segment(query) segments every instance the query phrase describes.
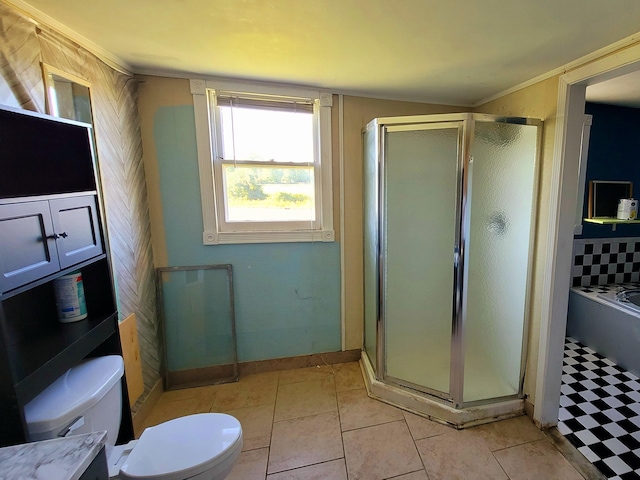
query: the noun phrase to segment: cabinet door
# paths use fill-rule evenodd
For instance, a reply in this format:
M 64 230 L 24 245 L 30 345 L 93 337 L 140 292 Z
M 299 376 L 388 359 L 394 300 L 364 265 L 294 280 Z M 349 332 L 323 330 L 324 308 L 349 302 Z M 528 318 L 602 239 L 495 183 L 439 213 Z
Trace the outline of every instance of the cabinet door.
M 0 205 L 0 292 L 5 292 L 55 272 L 60 268 L 57 255 L 48 201 L 38 201 L 12 204 Z
M 95 196 L 88 196 L 72 197 L 50 200 L 51 213 L 56 239 L 57 250 L 59 256 L 60 268 L 65 268 L 103 253 L 102 243 Z

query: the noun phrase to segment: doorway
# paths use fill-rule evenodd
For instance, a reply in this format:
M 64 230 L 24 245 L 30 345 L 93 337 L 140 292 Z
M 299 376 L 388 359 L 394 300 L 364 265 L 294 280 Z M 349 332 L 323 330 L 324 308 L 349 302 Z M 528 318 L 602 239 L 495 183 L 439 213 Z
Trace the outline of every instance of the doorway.
M 573 241 L 579 173 L 579 163 L 586 96 L 586 88 L 640 70 L 640 45 L 635 45 L 617 53 L 590 63 L 560 77 L 558 109 L 558 123 L 556 128 L 554 161 L 552 177 L 551 219 L 548 240 L 548 252 L 545 270 L 544 302 L 542 315 L 534 419 L 543 427 L 555 425 L 557 421 L 567 318 L 567 307 L 571 278 Z

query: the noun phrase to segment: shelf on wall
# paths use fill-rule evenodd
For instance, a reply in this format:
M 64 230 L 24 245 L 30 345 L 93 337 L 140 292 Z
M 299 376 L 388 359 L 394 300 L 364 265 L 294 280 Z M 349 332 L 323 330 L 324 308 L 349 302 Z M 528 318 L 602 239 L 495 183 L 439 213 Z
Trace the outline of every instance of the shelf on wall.
M 640 223 L 640 220 L 624 220 L 615 218 L 605 217 L 595 217 L 593 218 L 584 218 L 583 220 L 586 222 L 600 224 L 629 224 Z
M 618 224 L 640 224 L 640 220 L 636 219 L 637 220 L 624 220 L 615 218 L 607 217 L 595 217 L 593 218 L 584 218 L 583 221 L 585 222 L 598 224 L 603 225 L 612 225 L 612 230 L 615 231 Z

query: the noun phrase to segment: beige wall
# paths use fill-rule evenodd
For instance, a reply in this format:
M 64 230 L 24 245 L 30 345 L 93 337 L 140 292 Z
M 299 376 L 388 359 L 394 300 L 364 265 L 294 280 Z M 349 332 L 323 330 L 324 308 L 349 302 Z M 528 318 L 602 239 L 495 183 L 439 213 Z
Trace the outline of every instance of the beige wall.
M 193 105 L 190 89 L 189 80 L 154 76 L 136 76 L 140 81 L 139 88 L 138 109 L 140 117 L 143 157 L 147 186 L 150 216 L 153 253 L 156 267 L 168 266 L 168 262 L 160 191 L 160 184 L 156 150 L 153 131 L 154 125 L 154 116 L 159 107 L 166 106 Z
M 476 112 L 501 115 L 537 118 L 544 121 L 541 151 L 537 205 L 537 218 L 534 241 L 533 267 L 531 284 L 528 353 L 524 389 L 531 403 L 535 405 L 535 392 L 543 296 L 543 283 L 545 268 L 548 227 L 550 214 L 551 177 L 552 171 L 556 122 L 559 77 L 555 76 L 548 79 L 485 104 L 475 109 Z

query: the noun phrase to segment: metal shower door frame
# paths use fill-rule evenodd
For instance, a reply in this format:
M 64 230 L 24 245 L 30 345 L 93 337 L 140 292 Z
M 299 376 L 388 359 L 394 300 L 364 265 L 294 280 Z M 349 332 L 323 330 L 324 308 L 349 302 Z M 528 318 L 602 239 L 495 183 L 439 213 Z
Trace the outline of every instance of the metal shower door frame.
M 463 153 L 466 149 L 467 140 L 464 133 L 468 114 L 447 114 L 410 117 L 394 117 L 379 119 L 378 150 L 378 242 L 377 260 L 378 266 L 378 297 L 376 369 L 376 375 L 379 380 L 428 394 L 449 402 L 456 403 L 455 395 L 462 385 L 462 369 L 452 368 L 459 362 L 453 363 L 451 359 L 463 353 L 461 330 L 454 319 L 459 318 L 457 299 L 462 297 L 456 287 L 458 279 L 462 278 L 463 267 L 459 253 L 463 248 L 460 242 L 460 236 L 462 201 L 461 188 L 463 184 Z M 449 392 L 443 392 L 424 385 L 419 385 L 386 374 L 386 350 L 385 329 L 387 322 L 385 317 L 384 296 L 386 289 L 384 272 L 385 268 L 386 235 L 384 230 L 385 220 L 385 175 L 387 166 L 386 159 L 386 134 L 401 131 L 435 130 L 438 129 L 457 129 L 456 190 L 455 234 L 452 254 L 453 274 L 454 279 L 452 287 L 453 293 L 451 299 L 453 303 L 452 316 L 452 327 L 450 358 L 450 369 Z
M 465 351 L 464 333 L 466 320 L 465 301 L 466 286 L 465 265 L 466 253 L 469 242 L 469 232 L 471 209 L 470 198 L 473 162 L 471 155 L 471 147 L 476 121 L 531 125 L 538 127 L 533 192 L 526 286 L 521 354 L 519 391 L 516 395 L 506 396 L 499 399 L 522 398 L 524 377 L 527 354 L 530 301 L 530 290 L 532 279 L 532 261 L 534 248 L 535 224 L 539 178 L 542 121 L 528 118 L 495 116 L 486 114 L 463 113 L 379 118 L 372 122 L 377 131 L 378 168 L 377 189 L 378 232 L 376 257 L 377 261 L 377 288 L 378 294 L 376 328 L 376 378 L 380 381 L 419 391 L 453 404 L 456 409 L 495 402 L 498 398 L 491 398 L 465 403 L 463 399 Z M 386 133 L 396 131 L 419 130 L 432 124 L 434 129 L 448 123 L 461 125 L 458 143 L 457 168 L 457 183 L 456 234 L 453 254 L 454 280 L 452 301 L 453 311 L 451 327 L 450 374 L 449 392 L 440 392 L 423 385 L 418 385 L 386 375 L 386 352 L 385 329 L 387 324 L 384 305 L 385 279 L 385 259 L 383 253 L 386 249 L 385 220 L 385 205 Z

